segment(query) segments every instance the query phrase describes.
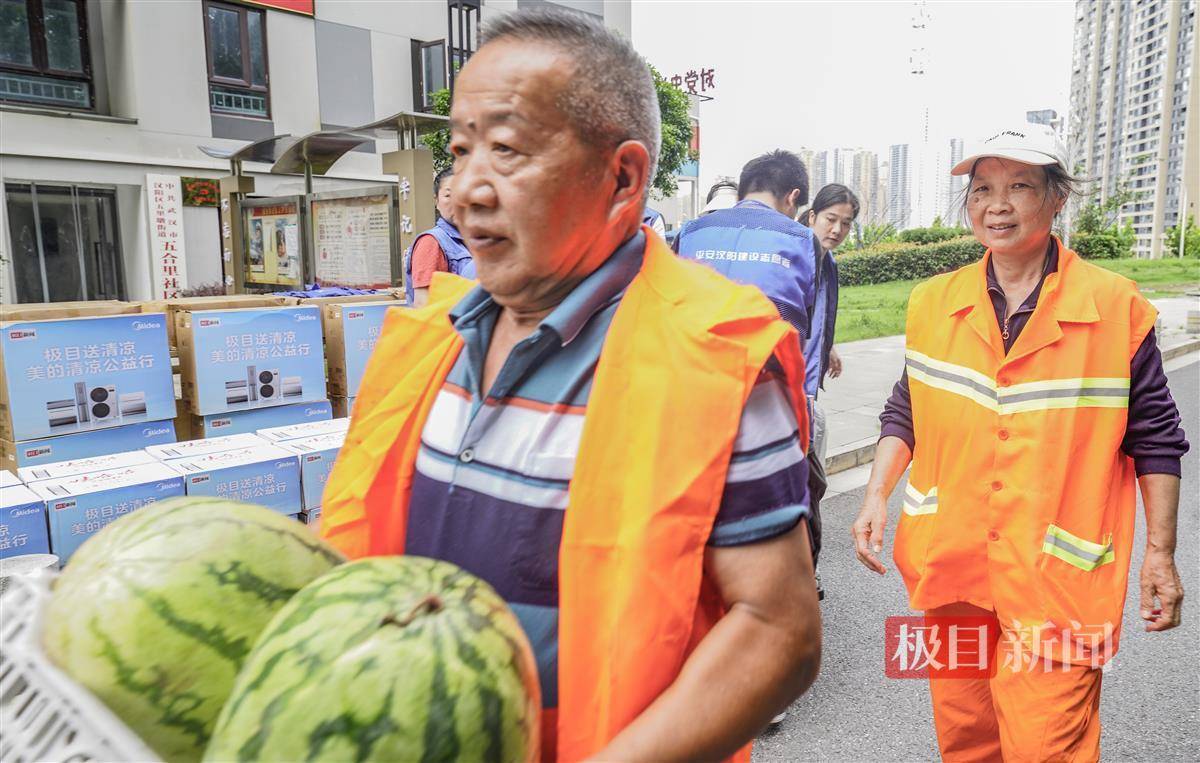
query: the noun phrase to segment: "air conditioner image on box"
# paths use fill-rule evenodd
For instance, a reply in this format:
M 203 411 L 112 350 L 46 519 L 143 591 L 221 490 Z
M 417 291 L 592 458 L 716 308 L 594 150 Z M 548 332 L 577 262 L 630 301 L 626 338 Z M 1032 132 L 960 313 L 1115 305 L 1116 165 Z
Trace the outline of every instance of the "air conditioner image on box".
M 256 399 L 261 403 L 268 403 L 278 400 L 282 396 L 281 377 L 278 369 L 271 369 L 257 370 L 252 366 L 247 369 L 253 378 L 252 384 L 253 392 L 252 399 Z
M 249 402 L 249 394 L 250 386 L 246 379 L 225 381 L 226 399 L 226 404 L 231 405 Z
M 134 393 L 123 393 L 118 396 L 118 405 L 119 413 L 122 418 L 126 417 L 141 416 L 147 414 L 146 397 L 144 392 L 136 392 Z
M 53 429 L 69 426 L 76 426 L 79 422 L 79 408 L 76 401 L 73 397 L 72 399 L 48 401 L 46 403 L 49 426 Z
M 114 385 L 90 385 L 85 382 L 76 382 L 76 399 L 80 400 L 86 411 L 83 420 L 95 424 L 115 420 L 119 417 L 117 394 Z
M 283 377 L 281 382 L 282 392 L 282 398 L 298 397 L 303 395 L 302 377 L 296 376 Z

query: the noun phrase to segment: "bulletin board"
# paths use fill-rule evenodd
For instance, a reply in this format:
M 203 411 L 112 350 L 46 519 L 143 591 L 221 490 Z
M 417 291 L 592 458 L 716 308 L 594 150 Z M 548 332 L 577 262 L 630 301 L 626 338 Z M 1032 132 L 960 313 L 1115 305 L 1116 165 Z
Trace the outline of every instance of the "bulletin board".
M 303 264 L 305 260 L 303 227 L 304 209 L 304 197 L 300 196 L 246 199 L 242 203 L 244 251 L 244 279 L 247 285 L 302 287 L 304 280 Z
M 394 186 L 374 186 L 365 188 L 312 194 L 308 198 L 308 212 L 312 237 L 313 271 L 315 281 L 323 286 L 344 286 L 358 288 L 386 288 L 400 282 L 399 274 L 401 269 L 396 230 L 397 206 Z

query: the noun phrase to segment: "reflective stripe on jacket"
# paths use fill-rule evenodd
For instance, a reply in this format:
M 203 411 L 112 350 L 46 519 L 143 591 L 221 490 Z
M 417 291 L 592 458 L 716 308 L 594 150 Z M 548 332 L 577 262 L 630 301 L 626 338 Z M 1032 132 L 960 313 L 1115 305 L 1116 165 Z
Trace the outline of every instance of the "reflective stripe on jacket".
M 1048 274 L 1034 314 L 1006 356 L 986 285 L 986 259 L 916 287 L 909 301 L 905 358 L 913 406 L 915 448 L 893 555 L 908 588 L 912 608 L 924 610 L 962 600 L 995 611 L 1004 624 L 1020 623 L 1033 651 L 1063 662 L 1101 664 L 1116 651 L 1134 535 L 1135 479 L 1132 460 L 1121 451 L 1127 416 L 1131 359 L 1154 324 L 1156 313 L 1131 281 L 1091 265 L 1060 245 L 1059 271 Z M 1101 640 L 1107 627 L 1112 636 L 1108 647 Z
M 644 228 L 648 245 L 642 268 L 629 286 L 614 317 L 597 365 L 569 495 L 560 550 L 558 760 L 576 761 L 596 753 L 674 682 L 685 659 L 723 613 L 718 593 L 703 573 L 704 549 L 718 509 L 742 409 L 766 360 L 774 353 L 785 370 L 804 368 L 796 335 L 757 290 L 738 286 L 675 257 L 660 238 Z M 407 509 L 421 433 L 432 405 L 463 345 L 447 314 L 472 285 L 444 275 L 436 275 L 426 308 L 390 311 L 356 400 L 355 416 L 324 494 L 323 536 L 351 557 L 404 553 Z M 787 378 L 805 450 L 808 428 L 801 379 Z M 749 746 L 738 757 L 749 761 Z

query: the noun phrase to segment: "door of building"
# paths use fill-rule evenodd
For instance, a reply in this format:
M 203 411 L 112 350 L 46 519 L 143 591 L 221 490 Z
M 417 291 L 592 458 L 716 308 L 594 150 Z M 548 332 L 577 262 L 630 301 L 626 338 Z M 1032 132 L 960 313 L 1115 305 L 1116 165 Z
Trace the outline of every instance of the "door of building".
M 7 182 L 5 188 L 16 303 L 24 303 L 125 298 L 125 281 L 121 259 L 116 190 L 112 188 L 47 183 Z

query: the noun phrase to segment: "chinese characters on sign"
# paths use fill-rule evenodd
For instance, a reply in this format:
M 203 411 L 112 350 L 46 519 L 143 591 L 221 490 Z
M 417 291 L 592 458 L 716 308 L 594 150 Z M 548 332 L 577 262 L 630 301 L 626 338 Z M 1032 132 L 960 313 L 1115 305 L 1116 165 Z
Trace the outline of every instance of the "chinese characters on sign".
M 146 183 L 152 263 L 154 281 L 153 286 L 155 299 L 170 299 L 179 297 L 187 285 L 182 217 L 182 202 L 183 194 L 180 178 L 175 176 L 147 174 Z
M 44 364 L 27 365 L 24 372 L 27 381 L 36 382 L 57 379 L 65 379 L 119 372 L 153 368 L 155 356 L 148 354 L 138 354 L 134 341 L 114 341 L 103 343 L 47 347 L 43 353 Z
M 676 74 L 669 79 L 671 84 L 689 94 L 698 95 L 715 89 L 715 69 L 701 67 L 699 71 L 693 69 L 688 71 L 683 75 Z M 696 91 L 698 85 L 700 90 Z
M 211 350 L 208 361 L 212 364 L 249 362 L 281 358 L 304 357 L 309 356 L 313 350 L 308 342 L 297 343 L 297 337 L 295 331 L 275 331 L 269 332 L 248 333 L 237 335 L 232 334 L 225 337 L 225 348 Z

